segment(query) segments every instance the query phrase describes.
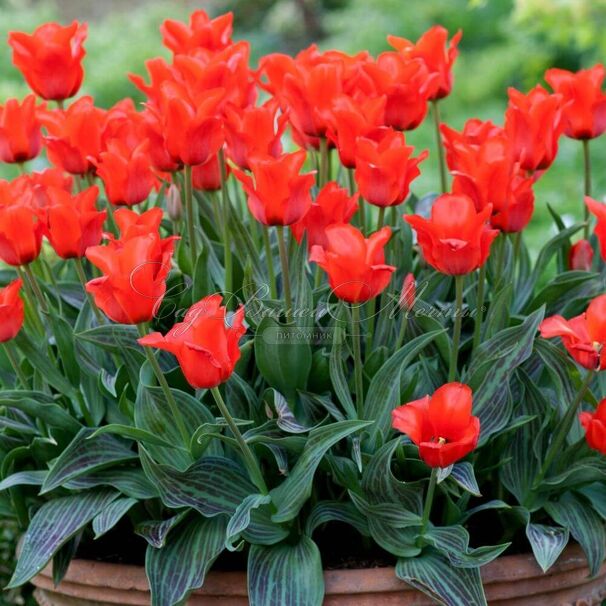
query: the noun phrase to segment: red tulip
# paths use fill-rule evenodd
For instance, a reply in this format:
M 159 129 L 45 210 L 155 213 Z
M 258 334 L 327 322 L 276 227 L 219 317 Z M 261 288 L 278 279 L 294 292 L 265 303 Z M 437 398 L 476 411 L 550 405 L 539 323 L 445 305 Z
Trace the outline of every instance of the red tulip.
M 437 389 L 432 396 L 427 395 L 422 398 L 403 405 L 392 411 L 392 424 L 395 429 L 407 435 L 419 448 L 420 457 L 428 466 L 444 468 L 453 464 L 475 449 L 480 435 L 480 419 L 472 415 L 472 391 L 467 385 L 459 383 L 448 383 Z
M 8 99 L 4 106 L 0 105 L 0 160 L 9 163 L 22 163 L 34 158 L 39 154 L 41 147 L 41 140 L 40 121 L 37 114 L 34 95 L 28 95 L 21 104 L 17 99 Z
M 88 247 L 100 244 L 103 226 L 107 211 L 97 211 L 96 202 L 99 191 L 97 186 L 93 186 L 73 196 L 63 189 L 52 187 L 47 188 L 48 204 L 46 211 L 47 221 L 47 236 L 56 253 L 61 257 L 65 259 L 77 257 L 83 257 Z
M 95 107 L 92 97 L 85 96 L 77 100 L 64 111 L 60 110 L 43 112 L 42 121 L 49 134 L 44 139 L 49 160 L 55 166 L 71 174 L 84 175 L 88 173 L 94 173 L 95 167 L 91 160 L 97 160 L 102 149 L 102 133 L 107 111 Z
M 285 129 L 288 118 L 286 114 L 281 114 L 276 121 L 276 115 L 279 107 L 275 99 L 271 99 L 262 106 L 242 108 L 232 105 L 225 108 L 225 130 L 227 149 L 230 158 L 242 169 L 250 169 L 249 159 L 256 155 L 267 155 L 279 158 L 282 152 L 281 136 Z
M 592 247 L 588 240 L 582 239 L 571 246 L 568 257 L 568 266 L 570 270 L 590 271 L 592 266 L 594 252 Z
M 221 189 L 221 169 L 218 154 L 209 159 L 206 163 L 192 167 L 192 179 L 194 189 L 205 191 L 216 191 Z
M 606 205 L 588 196 L 585 196 L 585 203 L 592 214 L 596 216 L 597 222 L 594 231 L 599 243 L 601 256 L 603 260 L 606 260 Z
M 79 90 L 83 77 L 82 59 L 85 54 L 83 43 L 87 33 L 87 25 L 74 21 L 71 25 L 64 27 L 56 23 L 47 23 L 37 28 L 31 35 L 21 32 L 10 32 L 8 41 L 13 50 L 13 63 L 22 73 L 29 86 L 36 94 L 45 99 L 60 101 L 74 96 Z
M 485 263 L 489 255 L 491 244 L 498 234 L 498 230 L 490 229 L 486 223 L 490 219 L 492 208 L 488 204 L 478 213 L 471 198 L 460 195 L 444 194 L 436 199 L 431 210 L 431 216 L 429 220 L 416 215 L 410 215 L 403 217 L 417 233 L 418 242 L 427 262 L 438 271 L 451 275 L 464 275 L 477 269 Z
M 587 443 L 591 448 L 600 452 L 606 455 L 606 398 L 600 401 L 595 412 L 581 412 L 579 415 L 580 422 L 585 431 L 585 435 Z
M 314 173 L 299 174 L 306 158 L 306 152 L 300 151 L 274 158 L 270 156 L 258 156 L 250 159 L 251 168 L 254 179 L 240 170 L 233 169 L 234 176 L 242 183 L 244 189 L 248 196 L 248 206 L 255 219 L 265 225 L 289 225 L 298 221 L 306 214 L 311 205 L 310 190 L 315 181 Z
M 24 307 L 23 302 L 19 294 L 22 284 L 22 279 L 17 279 L 8 284 L 6 287 L 0 289 L 0 344 L 12 339 L 18 334 L 22 327 L 24 320 Z
M 523 170 L 532 171 L 546 169 L 551 165 L 557 154 L 559 138 L 565 126 L 562 110 L 562 97 L 557 94 L 549 94 L 542 86 L 538 85 L 526 95 L 512 88 L 508 89 L 509 103 L 505 116 L 505 130 L 512 143 L 514 156 L 519 162 Z
M 226 381 L 231 375 L 240 356 L 239 341 L 246 330 L 244 326 L 244 309 L 242 305 L 228 320 L 226 307 L 221 306 L 221 295 L 216 294 L 204 298 L 190 308 L 184 318 L 183 322 L 175 324 L 171 330 L 164 336 L 157 332 L 145 336 L 138 341 L 141 345 L 166 350 L 175 355 L 186 379 L 193 388 L 207 389 L 215 387 Z
M 362 137 L 357 140 L 355 157 L 356 161 L 355 178 L 361 196 L 368 202 L 377 206 L 384 207 L 397 205 L 404 201 L 408 195 L 411 182 L 421 174 L 418 166 L 428 155 L 427 151 L 421 152 L 418 156 L 413 158 L 414 147 L 407 145 L 403 134 L 391 129 L 384 129 L 376 132 L 373 138 Z
M 440 128 L 442 135 L 442 141 L 445 149 L 447 165 L 451 171 L 457 170 L 460 161 L 459 157 L 459 149 L 465 150 L 470 146 L 481 146 L 487 144 L 492 137 L 499 137 L 503 135 L 504 129 L 494 124 L 490 121 L 483 121 L 474 118 L 466 121 L 462 131 L 456 131 L 445 124 L 441 124 Z
M 408 273 L 405 277 L 403 281 L 402 289 L 399 300 L 399 306 L 406 311 L 410 311 L 414 306 L 416 299 L 416 283 L 414 275 L 412 273 Z
M 601 90 L 605 75 L 605 67 L 599 63 L 592 68 L 580 70 L 576 73 L 565 70 L 553 68 L 548 70 L 545 75 L 545 79 L 556 92 L 562 96 L 565 103 L 563 110 L 566 136 L 576 139 L 590 139 L 600 136 L 606 129 L 606 94 Z
M 582 366 L 591 370 L 602 370 L 606 368 L 606 295 L 600 295 L 592 300 L 588 307 L 586 312 L 569 320 L 564 319 L 561 315 L 555 315 L 545 319 L 539 327 L 540 332 L 542 337 L 547 339 L 557 337 L 561 337 L 563 343 L 569 354 Z
M 122 140 L 116 139 L 109 142 L 107 150 L 100 153 L 99 160 L 97 164 L 97 173 L 103 182 L 108 199 L 112 204 L 131 206 L 146 200 L 156 182 L 156 178 L 150 167 L 149 150 L 149 141 L 144 141 L 137 147 L 131 150 Z
M 386 288 L 396 267 L 385 264 L 384 248 L 391 236 L 391 229 L 387 226 L 376 232 L 366 239 L 358 229 L 349 224 L 337 224 L 326 227 L 325 234 L 328 244 L 327 248 L 317 245 L 312 247 L 309 260 L 317 263 L 328 275 L 330 286 L 336 297 L 351 303 L 359 303 L 375 298 Z
M 16 180 L 9 182 L 0 180 L 0 259 L 9 265 L 18 266 L 28 264 L 37 258 L 40 252 L 42 239 L 45 229 L 44 223 L 41 219 L 42 211 L 35 205 L 34 194 L 25 180 Z
M 161 208 L 155 207 L 140 214 L 127 208 L 121 208 L 114 213 L 114 218 L 120 233 L 120 241 L 124 242 L 129 239 L 140 236 L 144 236 L 150 233 L 154 233 L 159 232 L 163 216 L 163 212 Z
M 448 32 L 444 27 L 436 25 L 432 27 L 420 37 L 416 44 L 405 39 L 394 36 L 388 36 L 388 41 L 391 46 L 405 55 L 423 60 L 431 74 L 437 74 L 439 78 L 439 85 L 436 91 L 428 98 L 433 99 L 440 99 L 449 95 L 451 91 L 453 82 L 452 68 L 458 53 L 458 45 L 463 33 L 459 30 L 452 38 L 448 45 Z
M 15 179 L 15 183 L 20 183 L 23 188 L 31 193 L 32 206 L 44 210 L 50 203 L 49 197 L 47 191 L 50 188 L 58 188 L 63 190 L 68 193 L 71 193 L 73 185 L 73 178 L 59 169 L 53 168 L 49 168 L 42 171 L 29 173 L 24 174 Z
M 233 14 L 230 12 L 211 20 L 205 10 L 196 10 L 190 15 L 189 25 L 170 19 L 165 20 L 160 29 L 163 40 L 163 44 L 175 54 L 188 54 L 203 49 L 214 51 L 221 50 L 231 44 L 231 38 L 233 27 Z
M 325 249 L 329 246 L 326 230 L 328 226 L 335 224 L 348 223 L 358 208 L 358 193 L 350 197 L 347 190 L 341 187 L 334 181 L 326 184 L 322 189 L 308 211 L 300 221 L 291 225 L 291 232 L 299 244 L 302 240 L 305 233 L 307 236 L 307 245 L 310 250 L 314 245 L 318 245 Z
M 122 234 L 119 240 L 111 238 L 106 246 L 94 246 L 87 249 L 86 256 L 104 275 L 87 282 L 87 291 L 91 293 L 97 306 L 113 321 L 125 324 L 135 324 L 150 321 L 161 303 L 166 291 L 166 278 L 171 268 L 171 262 L 176 236 L 162 239 L 157 230 L 151 231 L 143 223 L 155 223 L 159 214 L 147 215 L 137 226 L 132 216 L 132 211 L 119 210 L 115 213 L 116 221 L 120 227 Z M 131 228 L 131 233 L 124 232 Z

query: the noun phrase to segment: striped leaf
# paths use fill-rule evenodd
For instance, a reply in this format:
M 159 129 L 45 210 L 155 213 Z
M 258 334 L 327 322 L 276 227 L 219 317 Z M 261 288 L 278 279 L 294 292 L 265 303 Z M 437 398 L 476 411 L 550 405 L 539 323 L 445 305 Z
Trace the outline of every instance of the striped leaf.
M 46 503 L 36 512 L 24 537 L 23 547 L 14 574 L 7 588 L 19 587 L 40 572 L 62 545 L 84 527 L 99 513 L 118 496 L 118 492 L 111 490 L 93 490 L 88 492 L 55 499 Z
M 225 515 L 208 519 L 196 515 L 188 519 L 187 523 L 179 526 L 169 537 L 164 547 L 159 549 L 148 545 L 146 553 L 145 567 L 151 591 L 151 606 L 174 606 L 183 602 L 191 591 L 202 586 L 207 572 L 224 548 L 225 534 L 227 522 Z
M 65 483 L 65 487 L 71 490 L 76 490 L 87 489 L 99 486 L 110 486 L 118 490 L 128 497 L 139 499 L 150 499 L 159 496 L 157 488 L 149 481 L 141 469 L 126 469 L 120 468 L 118 469 L 104 470 L 78 477 Z
M 528 524 L 526 528 L 526 535 L 532 548 L 533 553 L 537 562 L 544 572 L 547 572 L 552 565 L 556 562 L 559 556 L 569 541 L 569 530 L 564 528 L 558 527 L 548 526 L 540 524 Z
M 343 344 L 345 337 L 345 332 L 343 328 L 336 323 L 334 329 L 332 346 L 329 361 L 329 368 L 330 376 L 334 391 L 348 418 L 353 419 L 357 417 L 356 409 L 351 396 L 351 392 L 346 377 L 343 355 Z M 342 305 L 339 310 L 339 319 L 345 320 L 346 309 Z
M 181 522 L 190 511 L 186 510 L 166 520 L 158 521 L 151 520 L 142 522 L 136 525 L 134 532 L 146 540 L 151 547 L 158 548 L 163 547 L 169 532 Z
M 145 449 L 140 446 L 140 458 L 145 472 L 150 481 L 158 488 L 162 500 L 165 505 L 172 508 L 191 507 L 207 517 L 215 516 L 223 513 L 233 515 L 239 505 L 247 496 L 256 492 L 255 488 L 241 467 L 232 460 L 222 457 L 203 457 L 182 473 L 171 467 L 155 463 Z
M 92 526 L 96 539 L 111 530 L 132 507 L 139 502 L 137 499 L 129 498 L 118 498 L 112 502 L 106 507 L 93 519 Z
M 419 528 L 411 526 L 398 528 L 391 525 L 380 519 L 370 517 L 368 520 L 369 530 L 372 537 L 377 544 L 390 553 L 399 557 L 413 557 L 419 554 L 421 550 L 417 543 Z
M 170 448 L 174 448 L 175 446 L 164 439 L 148 431 L 128 425 L 114 424 L 109 424 L 95 430 L 91 436 L 87 439 L 93 439 L 98 436 L 106 434 L 115 435 L 141 442 Z
M 584 550 L 592 576 L 597 574 L 604 559 L 606 551 L 606 531 L 602 520 L 587 501 L 571 492 L 565 492 L 557 502 L 547 502 L 544 507 L 548 514 L 561 526 L 569 530 L 574 538 Z
M 311 493 L 314 474 L 323 457 L 330 448 L 345 437 L 370 425 L 373 422 L 359 421 L 340 421 L 311 431 L 305 447 L 296 464 L 287 478 L 281 485 L 271 491 L 272 500 L 276 507 L 276 512 L 272 517 L 273 522 L 284 522 L 293 519 L 297 514 Z
M 21 471 L 10 475 L 0 482 L 0 492 L 16 486 L 41 486 L 46 478 L 48 471 L 37 470 L 35 471 Z
M 324 580 L 320 553 L 317 546 L 310 538 L 304 536 L 294 545 L 283 543 L 269 547 L 252 545 L 248 560 L 248 593 L 251 606 L 321 606 L 324 596 Z
M 412 558 L 403 558 L 398 560 L 396 567 L 396 576 L 444 606 L 486 606 L 487 604 L 478 568 L 454 569 L 445 558 L 435 551 L 429 549 L 420 556 Z
M 66 410 L 56 403 L 38 397 L 37 392 L 23 392 L 32 396 L 20 396 L 18 392 L 7 393 L 3 391 L 0 395 L 0 405 L 19 410 L 36 419 L 40 419 L 52 427 L 60 428 L 72 434 L 77 433 L 82 427 L 80 423 L 69 414 Z
M 111 435 L 101 435 L 95 438 L 87 439 L 94 433 L 93 429 L 83 428 L 56 460 L 48 474 L 40 492 L 42 495 L 62 485 L 66 482 L 79 476 L 119 463 L 138 458 L 137 454 L 128 447 L 127 443 Z
M 271 498 L 269 495 L 255 494 L 247 496 L 238 506 L 230 519 L 227 527 L 225 545 L 230 552 L 234 550 L 233 542 L 238 538 L 243 531 L 247 529 L 251 521 L 251 512 L 256 509 L 271 502 Z
M 344 523 L 354 527 L 358 532 L 364 536 L 370 536 L 367 519 L 350 503 L 335 501 L 321 501 L 314 506 L 307 518 L 305 532 L 310 537 L 317 528 L 327 523 L 335 521 Z
M 112 353 L 122 354 L 124 349 L 130 348 L 136 350 L 141 350 L 136 340 L 140 337 L 135 326 L 120 324 L 105 324 L 85 330 L 74 335 L 78 339 L 94 345 Z
M 464 462 L 460 463 L 456 463 L 453 467 L 449 477 L 465 490 L 474 495 L 479 497 L 482 496 L 479 489 L 475 475 L 473 466 L 468 462 Z

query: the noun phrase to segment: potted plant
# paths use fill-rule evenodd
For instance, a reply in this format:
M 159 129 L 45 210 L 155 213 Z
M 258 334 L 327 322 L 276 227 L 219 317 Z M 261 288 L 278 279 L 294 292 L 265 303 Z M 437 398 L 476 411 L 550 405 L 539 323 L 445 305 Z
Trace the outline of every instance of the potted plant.
M 14 517 L 24 531 L 10 589 L 32 581 L 40 604 L 239 604 L 295 606 L 327 604 L 530 604 L 597 603 L 605 593 L 606 407 L 601 369 L 606 367 L 606 297 L 603 293 L 606 206 L 590 197 L 589 143 L 606 129 L 602 66 L 574 73 L 550 69 L 545 78 L 554 91 L 538 86 L 526 95 L 511 88 L 503 126 L 471 119 L 460 132 L 439 121 L 439 102 L 450 93 L 459 37 L 436 25 L 416 42 L 389 36 L 391 50 L 376 57 L 306 49 L 295 57 L 270 54 L 250 69 L 248 42 L 232 42 L 232 14 L 212 19 L 198 10 L 187 24 L 166 20 L 160 31 L 174 58 L 148 61 L 150 81 L 130 76 L 148 100 L 142 110 L 127 99 L 108 109 L 97 108 L 90 97 L 79 96 L 86 25 L 45 24 L 32 34 L 10 33 L 13 60 L 34 92 L 23 101 L 10 100 L 0 108 L 0 157 L 21 166 L 44 151 L 51 167 L 0 183 L 0 257 L 5 264 L 0 302 L 1 380 L 1 502 L 3 515 Z M 557 231 L 540 249 L 522 237 L 534 211 L 534 184 L 553 162 L 561 135 L 581 140 L 586 164 L 584 218 L 569 226 L 550 208 Z M 409 187 L 429 160 L 406 143 L 404 132 L 421 124 L 430 107 L 434 115 L 442 194 L 412 195 Z

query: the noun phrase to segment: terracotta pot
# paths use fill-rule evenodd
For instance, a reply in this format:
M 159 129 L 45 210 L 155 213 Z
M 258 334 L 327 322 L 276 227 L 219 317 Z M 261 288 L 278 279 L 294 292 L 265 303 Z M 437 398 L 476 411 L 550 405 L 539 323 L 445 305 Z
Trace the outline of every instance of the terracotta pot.
M 481 569 L 489 604 L 496 606 L 596 606 L 606 595 L 606 564 L 597 577 L 589 580 L 585 557 L 578 545 L 567 547 L 549 574 L 543 574 L 531 555 L 504 556 Z M 140 567 L 76 560 L 70 565 L 64 580 L 57 588 L 53 587 L 50 566 L 32 580 L 37 588 L 35 594 L 40 606 L 62 606 L 149 605 L 150 601 L 144 569 Z M 325 606 L 431 606 L 435 603 L 396 578 L 392 568 L 329 571 L 325 573 L 326 593 Z M 245 572 L 211 572 L 207 577 L 204 588 L 191 595 L 188 606 L 244 606 L 248 604 Z

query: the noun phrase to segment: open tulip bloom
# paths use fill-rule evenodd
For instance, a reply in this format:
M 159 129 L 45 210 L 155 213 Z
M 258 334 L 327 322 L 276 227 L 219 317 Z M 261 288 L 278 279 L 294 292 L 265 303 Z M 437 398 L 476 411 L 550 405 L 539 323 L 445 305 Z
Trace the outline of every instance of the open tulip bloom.
M 377 56 L 308 47 L 293 57 L 277 53 L 262 58 L 253 70 L 249 41 L 232 41 L 233 15 L 210 16 L 200 9 L 185 23 L 167 19 L 160 28 L 167 56 L 146 61 L 147 76 L 129 76 L 146 99 L 142 105 L 125 98 L 107 109 L 79 93 L 84 71 L 87 24 L 43 24 L 32 33 L 10 32 L 7 51 L 32 93 L 0 102 L 0 161 L 23 169 L 18 178 L 0 181 L 0 509 L 18 525 L 23 537 L 10 589 L 34 580 L 50 562 L 58 584 L 73 557 L 104 557 L 88 528 L 117 554 L 130 538 L 146 568 L 152 606 L 177 606 L 202 586 L 209 568 L 247 567 L 250 605 L 320 606 L 325 596 L 322 568 L 376 560 L 435 601 L 453 606 L 487 605 L 480 568 L 513 550 L 530 552 L 545 572 L 555 564 L 569 542 L 578 542 L 586 555 L 589 575 L 601 571 L 606 545 L 606 405 L 602 372 L 606 367 L 606 206 L 603 191 L 591 192 L 589 143 L 606 132 L 603 65 L 574 73 L 552 68 L 532 91 L 509 90 L 505 114 L 495 123 L 472 117 L 457 131 L 439 117 L 443 98 L 457 93 L 452 71 L 463 36 L 435 25 L 416 41 L 389 35 L 390 49 Z M 533 189 L 546 170 L 558 173 L 558 147 L 561 135 L 581 141 L 585 172 L 578 179 L 578 222 L 565 228 L 557 209 L 550 209 L 558 232 L 540 250 L 528 250 L 526 230 L 542 201 Z M 438 144 L 431 154 L 410 144 L 409 130 L 429 127 Z M 432 163 L 441 179 L 428 187 L 417 177 Z

